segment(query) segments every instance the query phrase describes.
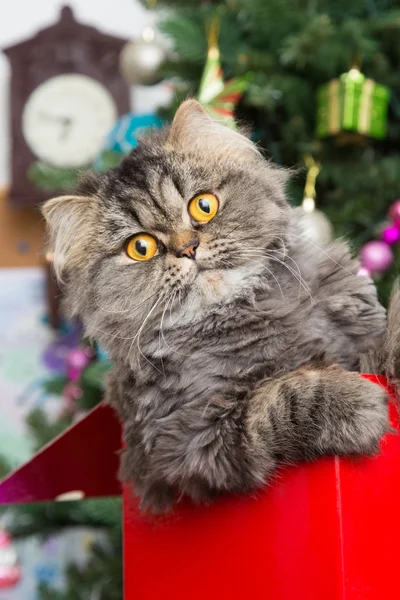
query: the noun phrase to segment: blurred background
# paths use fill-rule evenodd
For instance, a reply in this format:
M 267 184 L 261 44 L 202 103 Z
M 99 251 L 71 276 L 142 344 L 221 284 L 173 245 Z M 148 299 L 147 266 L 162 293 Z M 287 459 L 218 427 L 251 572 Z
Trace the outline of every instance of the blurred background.
M 190 95 L 199 98 L 211 115 L 233 127 L 233 117 L 250 124 L 252 138 L 276 164 L 294 169 L 287 193 L 293 205 L 301 206 L 309 240 L 318 247 L 336 237 L 346 237 L 360 259 L 360 276 L 372 275 L 384 305 L 398 272 L 400 246 L 400 0 L 228 0 L 224 1 L 176 0 L 15 0 L 0 7 L 0 302 L 0 479 L 96 406 L 102 400 L 104 376 L 110 364 L 102 350 L 84 336 L 78 323 L 70 323 L 63 313 L 61 292 L 52 273 L 52 256 L 45 251 L 43 220 L 38 209 L 45 199 L 68 192 L 86 169 L 102 170 L 115 165 L 136 146 L 139 133 L 148 128 L 169 122 L 181 100 Z M 119 498 L 0 508 L 0 600 L 122 600 L 121 509 Z

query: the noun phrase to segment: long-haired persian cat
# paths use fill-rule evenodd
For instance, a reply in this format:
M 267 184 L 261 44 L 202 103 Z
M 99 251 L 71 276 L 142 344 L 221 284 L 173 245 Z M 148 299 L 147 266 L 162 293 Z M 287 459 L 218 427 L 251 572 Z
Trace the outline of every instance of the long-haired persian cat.
M 391 346 L 385 338 L 386 318 L 370 278 L 357 276 L 358 265 L 343 242 L 336 241 L 321 249 L 304 239 L 299 213 L 288 205 L 284 191 L 286 174 L 266 161 L 247 137 L 212 120 L 195 99 L 182 103 L 170 128 L 148 134 L 118 168 L 84 177 L 75 195 L 47 201 L 43 212 L 48 222 L 56 272 L 64 282 L 71 313 L 82 319 L 88 335 L 98 340 L 109 352 L 114 364 L 108 383 L 108 399 L 117 409 L 124 425 L 125 444 L 120 475 L 126 481 L 132 481 L 144 509 L 166 510 L 185 493 L 200 502 L 226 492 L 247 492 L 264 485 L 278 465 L 328 454 L 355 455 L 376 453 L 380 439 L 389 429 L 386 395 L 382 388 L 360 377 L 361 359 L 372 347 L 394 377 L 400 370 L 393 340 L 400 338 L 393 321 Z

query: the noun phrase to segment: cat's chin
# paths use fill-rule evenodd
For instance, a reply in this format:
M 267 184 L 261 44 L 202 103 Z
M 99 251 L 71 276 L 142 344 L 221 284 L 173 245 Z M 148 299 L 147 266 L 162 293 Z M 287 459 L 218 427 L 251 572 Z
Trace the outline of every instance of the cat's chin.
M 251 274 L 249 277 L 249 270 L 247 266 L 242 266 L 232 269 L 202 269 L 197 271 L 195 278 L 188 291 L 183 302 L 179 306 L 178 310 L 172 318 L 171 323 L 180 325 L 201 320 L 203 316 L 215 307 L 232 301 L 236 298 L 246 296 L 259 280 L 259 274 Z
M 198 272 L 196 284 L 200 287 L 203 294 L 207 296 L 218 297 L 223 297 L 226 293 L 226 284 L 225 279 L 223 275 L 223 271 L 206 269 L 202 269 Z
M 250 280 L 249 273 L 247 266 L 243 266 L 230 269 L 204 270 L 199 272 L 195 282 L 201 295 L 205 298 L 207 304 L 212 304 L 226 299 L 228 300 L 243 288 L 247 286 Z

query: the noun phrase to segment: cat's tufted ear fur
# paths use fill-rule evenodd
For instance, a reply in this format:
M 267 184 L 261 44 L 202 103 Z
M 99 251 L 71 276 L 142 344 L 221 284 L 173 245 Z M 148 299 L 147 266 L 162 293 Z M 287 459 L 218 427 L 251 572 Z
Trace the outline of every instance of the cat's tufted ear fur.
M 176 113 L 171 126 L 167 142 L 167 146 L 174 150 L 184 152 L 207 152 L 212 156 L 220 154 L 227 155 L 231 153 L 237 156 L 253 158 L 259 154 L 257 147 L 250 139 L 238 131 L 230 128 L 212 118 L 205 110 L 200 102 L 194 99 L 188 99 L 181 104 Z
M 53 264 L 56 275 L 60 280 L 68 269 L 78 266 L 87 258 L 86 250 L 95 224 L 95 213 L 94 208 L 95 198 L 91 197 L 66 195 L 49 200 L 42 206 L 42 213 L 47 223 L 49 234 L 49 250 L 53 255 Z

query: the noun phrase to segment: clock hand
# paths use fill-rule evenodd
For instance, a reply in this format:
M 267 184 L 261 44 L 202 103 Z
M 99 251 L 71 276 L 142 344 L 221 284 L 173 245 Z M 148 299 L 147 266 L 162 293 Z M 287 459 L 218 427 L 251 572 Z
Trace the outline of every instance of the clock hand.
M 69 131 L 73 121 L 71 117 L 57 116 L 42 112 L 38 114 L 41 119 L 61 124 L 61 128 L 59 138 L 60 141 L 64 141 L 68 136 Z
M 43 120 L 52 121 L 60 121 L 60 118 L 46 113 L 39 113 L 39 117 Z
M 70 117 L 66 117 L 53 115 L 45 113 L 39 113 L 39 117 L 44 120 L 53 121 L 60 123 L 64 126 L 69 125 L 71 124 L 72 120 Z
M 68 137 L 73 121 L 70 117 L 66 117 L 62 119 L 62 127 L 59 138 L 60 141 L 65 141 Z

